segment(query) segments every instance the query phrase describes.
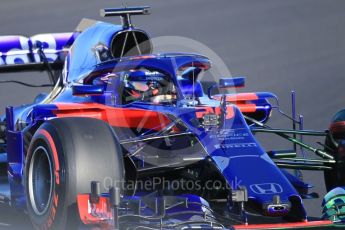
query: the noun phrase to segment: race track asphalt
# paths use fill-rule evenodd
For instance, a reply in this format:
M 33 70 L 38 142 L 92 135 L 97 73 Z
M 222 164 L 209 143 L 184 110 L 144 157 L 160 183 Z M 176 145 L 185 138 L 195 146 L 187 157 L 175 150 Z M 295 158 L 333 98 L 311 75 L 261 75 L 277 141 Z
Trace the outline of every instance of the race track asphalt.
M 345 107 L 345 0 L 220 0 L 214 1 L 187 0 L 162 1 L 154 0 L 148 1 L 128 0 L 127 5 L 148 5 L 152 7 L 152 15 L 133 18 L 135 25 L 149 32 L 152 37 L 165 36 L 181 36 L 199 41 L 217 53 L 229 68 L 233 76 L 247 76 L 246 91 L 271 91 L 279 96 L 282 109 L 290 112 L 290 91 L 295 89 L 297 96 L 297 111 L 304 115 L 305 128 L 322 130 L 327 128 L 332 115 L 337 111 Z M 28 36 L 41 33 L 72 31 L 83 17 L 100 20 L 99 9 L 106 7 L 119 7 L 122 1 L 60 0 L 2 0 L 0 8 L 0 35 L 24 34 Z M 18 105 L 31 102 L 36 94 L 50 89 L 29 88 L 12 84 L 1 84 L 0 89 L 0 111 L 4 112 L 6 105 Z M 319 172 L 304 172 L 304 178 L 316 187 L 311 190 L 319 193 L 320 199 L 305 201 L 310 216 L 319 216 L 321 199 L 325 193 L 323 175 Z M 18 220 L 17 215 L 2 208 L 0 212 L 0 229 L 28 229 L 29 224 L 26 219 Z M 0 79 L 14 79 L 34 83 L 46 83 L 48 78 L 42 73 L 2 74 Z M 278 148 L 290 148 L 279 139 L 265 136 L 259 137 L 267 150 Z M 276 128 L 291 127 L 290 122 L 274 113 L 270 124 Z M 110 19 L 105 21 L 120 22 L 117 18 Z

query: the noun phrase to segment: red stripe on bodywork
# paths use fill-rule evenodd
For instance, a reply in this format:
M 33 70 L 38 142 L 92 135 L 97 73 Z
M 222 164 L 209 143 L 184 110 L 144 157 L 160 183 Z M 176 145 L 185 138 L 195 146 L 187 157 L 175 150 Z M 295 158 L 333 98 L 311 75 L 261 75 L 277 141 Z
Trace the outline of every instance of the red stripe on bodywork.
M 57 150 L 54 142 L 52 137 L 51 136 L 49 132 L 43 129 L 40 129 L 38 132 L 38 134 L 42 135 L 46 138 L 49 143 L 50 146 L 53 153 L 54 162 L 55 166 L 55 172 L 56 184 L 60 184 L 59 169 L 60 171 L 58 156 Z
M 256 112 L 256 105 L 254 104 L 236 104 L 236 105 L 242 113 L 251 113 Z
M 194 109 L 199 110 L 203 110 L 201 111 L 197 111 L 196 113 L 196 117 L 198 118 L 202 118 L 205 114 L 214 113 L 218 115 L 221 115 L 221 108 L 219 107 L 197 107 Z M 227 112 L 226 119 L 230 119 L 234 117 L 234 108 L 232 106 L 228 106 L 227 108 Z
M 157 112 L 153 111 L 140 109 L 118 108 L 111 107 L 96 103 L 58 103 L 54 105 L 56 105 L 58 109 L 53 113 L 58 117 L 87 117 L 99 119 L 104 121 L 108 123 L 112 126 L 130 128 L 147 129 L 160 130 L 164 128 L 171 123 L 170 119 L 162 113 Z
M 214 109 L 211 107 L 199 107 L 201 108 L 196 108 L 197 110 L 199 109 L 203 111 L 197 111 L 196 113 L 196 117 L 200 119 L 201 118 L 206 114 L 213 113 L 215 113 Z
M 236 93 L 238 94 L 226 95 L 226 100 L 227 102 L 231 102 L 246 101 L 257 100 L 259 99 L 256 93 Z M 213 99 L 217 100 L 221 100 L 222 95 L 215 95 L 214 94 Z
M 321 221 L 313 221 L 307 222 L 309 221 L 303 222 L 286 223 L 270 224 L 256 224 L 250 225 L 252 224 L 246 225 L 234 225 L 233 227 L 236 229 L 291 229 L 298 228 L 313 227 L 317 227 L 328 226 L 333 224 L 334 223 L 328 220 L 323 220 Z
M 226 95 L 226 101 L 236 105 L 242 113 L 251 113 L 256 112 L 256 105 L 252 103 L 249 101 L 258 100 L 258 98 L 257 94 L 253 93 L 238 93 L 240 94 Z M 221 100 L 222 95 L 217 95 L 213 96 L 213 99 L 217 100 Z

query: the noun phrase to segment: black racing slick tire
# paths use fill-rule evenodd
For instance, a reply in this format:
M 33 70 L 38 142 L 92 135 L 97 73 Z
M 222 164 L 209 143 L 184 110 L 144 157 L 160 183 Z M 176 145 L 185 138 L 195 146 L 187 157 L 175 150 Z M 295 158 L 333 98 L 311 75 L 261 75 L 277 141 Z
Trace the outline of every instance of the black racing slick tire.
M 124 174 L 123 158 L 121 148 L 118 140 L 111 127 L 106 123 L 100 120 L 89 118 L 63 118 L 53 119 L 46 122 L 35 132 L 29 147 L 26 159 L 25 168 L 25 191 L 27 206 L 27 211 L 35 229 L 76 229 L 80 224 L 80 220 L 77 205 L 77 194 L 90 193 L 90 185 L 91 181 L 99 181 L 101 185 L 101 192 L 108 192 L 109 180 L 113 182 L 123 180 Z

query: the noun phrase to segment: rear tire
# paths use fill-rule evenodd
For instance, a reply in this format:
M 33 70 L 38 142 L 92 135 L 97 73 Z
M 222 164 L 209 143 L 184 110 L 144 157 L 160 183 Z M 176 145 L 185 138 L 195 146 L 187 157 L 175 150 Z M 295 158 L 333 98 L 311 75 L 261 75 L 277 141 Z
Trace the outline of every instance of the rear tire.
M 76 229 L 80 224 L 80 220 L 77 207 L 77 194 L 90 193 L 90 181 L 99 181 L 101 184 L 101 192 L 107 192 L 110 181 L 122 181 L 124 176 L 123 158 L 120 145 L 111 127 L 106 123 L 99 120 L 88 118 L 64 118 L 60 119 L 54 119 L 46 122 L 36 131 L 30 144 L 26 159 L 25 170 L 25 191 L 27 203 L 28 214 L 33 224 L 36 229 Z

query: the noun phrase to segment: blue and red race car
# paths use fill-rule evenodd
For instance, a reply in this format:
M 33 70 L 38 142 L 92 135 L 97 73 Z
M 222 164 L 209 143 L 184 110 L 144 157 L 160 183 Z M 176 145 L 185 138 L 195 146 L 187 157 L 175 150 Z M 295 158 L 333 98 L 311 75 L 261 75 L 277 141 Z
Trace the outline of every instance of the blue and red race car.
M 345 110 L 336 114 L 328 131 L 316 131 L 297 129 L 274 129 L 266 124 L 274 110 L 291 119 L 295 127 L 302 124 L 293 113 L 290 117 L 279 109 L 277 97 L 271 92 L 237 93 L 229 94 L 225 90 L 244 86 L 244 78 L 221 78 L 218 83 L 202 82 L 200 76 L 211 68 L 211 62 L 206 56 L 184 53 L 170 53 L 152 54 L 153 45 L 148 34 L 132 25 L 131 15 L 149 14 L 148 7 L 132 7 L 121 9 L 105 9 L 101 11 L 103 16 L 121 16 L 123 24 L 119 25 L 101 22 L 83 21 L 73 33 L 41 34 L 29 38 L 21 36 L 0 36 L 0 72 L 47 71 L 54 89 L 48 94 L 37 96 L 33 104 L 17 107 L 7 106 L 6 114 L 1 117 L 0 148 L 1 183 L 0 199 L 15 208 L 25 210 L 36 229 L 75 229 L 83 225 L 97 226 L 106 229 L 175 229 L 188 228 L 211 229 L 272 229 L 341 227 L 345 213 L 345 141 Z M 302 200 L 314 198 L 318 195 L 307 191 L 311 187 L 298 176 L 299 170 L 324 170 L 328 194 L 324 197 L 323 216 L 316 220 L 309 220 Z M 265 151 L 255 137 L 258 132 L 272 133 L 292 142 L 294 146 L 291 150 Z M 325 136 L 325 142 L 320 149 L 300 141 L 300 135 Z M 297 146 L 314 153 L 319 158 L 311 159 L 297 157 Z

